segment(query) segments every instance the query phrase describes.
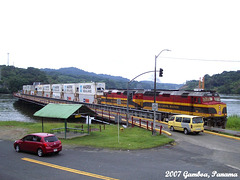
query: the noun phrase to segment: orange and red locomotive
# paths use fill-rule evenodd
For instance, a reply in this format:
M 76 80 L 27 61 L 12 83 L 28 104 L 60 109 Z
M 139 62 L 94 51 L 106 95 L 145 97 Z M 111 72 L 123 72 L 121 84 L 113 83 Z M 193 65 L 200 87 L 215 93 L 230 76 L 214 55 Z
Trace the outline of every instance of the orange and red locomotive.
M 205 122 L 208 126 L 218 126 L 225 127 L 226 123 L 227 111 L 225 103 L 221 102 L 219 94 L 214 91 L 204 91 L 206 90 L 198 91 L 192 91 L 170 90 L 157 90 L 156 95 L 156 103 L 158 103 L 158 111 L 163 113 L 162 118 L 166 118 L 170 115 L 175 114 L 183 114 L 201 116 L 204 118 Z M 129 101 L 129 107 L 132 108 L 152 110 L 152 104 L 154 101 L 154 91 L 150 90 L 130 90 Z M 105 104 L 117 106 L 127 106 L 127 90 L 105 90 L 103 95 L 101 98 L 101 104 Z M 118 103 L 119 99 L 121 103 Z

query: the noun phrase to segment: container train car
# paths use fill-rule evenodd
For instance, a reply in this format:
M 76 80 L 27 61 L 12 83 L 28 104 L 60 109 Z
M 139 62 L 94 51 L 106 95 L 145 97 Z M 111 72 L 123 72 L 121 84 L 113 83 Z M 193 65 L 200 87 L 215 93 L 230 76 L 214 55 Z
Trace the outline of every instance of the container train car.
M 158 90 L 156 93 L 156 103 L 158 103 L 158 111 L 163 112 L 162 118 L 166 118 L 172 114 L 183 114 L 201 116 L 204 118 L 206 125 L 211 126 L 218 126 L 225 127 L 226 123 L 227 112 L 226 103 L 221 102 L 219 94 L 213 91 L 192 91 L 170 90 Z M 131 90 L 129 94 L 129 107 L 132 108 L 152 110 L 152 104 L 154 101 L 154 91 L 150 90 L 146 91 L 140 90 Z M 121 90 L 105 90 L 103 95 L 101 99 L 101 103 L 104 104 L 119 106 L 127 106 L 127 91 Z M 122 103 L 117 103 L 119 98 Z
M 99 103 L 100 99 L 100 98 L 103 94 L 103 92 L 105 89 L 105 83 L 98 83 L 92 82 L 90 83 L 81 83 L 61 84 L 46 84 L 40 85 L 42 84 L 34 85 L 24 85 L 23 88 L 22 93 L 25 94 L 39 96 L 50 98 L 66 100 L 71 101 L 75 101 L 87 103 Z

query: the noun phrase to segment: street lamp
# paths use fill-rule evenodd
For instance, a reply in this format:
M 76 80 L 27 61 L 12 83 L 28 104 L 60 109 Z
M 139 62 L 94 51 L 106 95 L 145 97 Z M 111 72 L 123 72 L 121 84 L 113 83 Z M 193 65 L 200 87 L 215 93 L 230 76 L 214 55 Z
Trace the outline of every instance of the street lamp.
M 165 51 L 172 51 L 168 49 L 164 49 L 157 55 L 155 55 L 155 67 L 154 74 L 155 72 L 154 77 L 154 102 L 156 108 L 156 64 L 157 59 L 162 52 Z M 154 110 L 154 115 L 153 128 L 153 132 L 152 130 L 153 134 L 157 133 L 155 132 L 155 128 L 156 114 L 156 109 L 155 107 Z

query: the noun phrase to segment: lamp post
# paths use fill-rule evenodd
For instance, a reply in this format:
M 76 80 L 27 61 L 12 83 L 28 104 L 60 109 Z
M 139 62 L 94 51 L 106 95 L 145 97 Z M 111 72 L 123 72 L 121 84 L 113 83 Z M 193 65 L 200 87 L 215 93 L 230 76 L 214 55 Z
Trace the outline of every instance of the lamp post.
M 157 55 L 155 55 L 155 67 L 154 74 L 155 72 L 154 77 L 154 104 L 156 104 L 156 63 L 157 59 L 162 52 L 165 51 L 172 51 L 168 49 L 164 49 Z M 152 130 L 153 134 L 156 134 L 155 128 L 156 114 L 156 108 L 154 108 L 154 113 L 153 128 L 153 132 Z

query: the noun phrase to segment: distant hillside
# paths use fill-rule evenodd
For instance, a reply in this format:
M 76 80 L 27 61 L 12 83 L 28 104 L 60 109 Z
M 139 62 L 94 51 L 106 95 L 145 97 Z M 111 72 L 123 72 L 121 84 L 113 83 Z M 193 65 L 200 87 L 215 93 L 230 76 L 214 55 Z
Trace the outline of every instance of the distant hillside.
M 204 76 L 205 80 L 205 89 L 218 91 L 216 92 L 220 93 L 225 94 L 240 94 L 240 70 L 236 71 L 228 71 L 230 72 L 225 71 L 220 74 L 216 74 L 212 76 L 208 75 L 206 75 Z M 182 89 L 193 89 L 198 87 L 199 80 L 193 80 L 191 81 L 187 81 L 186 84 Z
M 49 83 L 69 83 L 88 82 L 105 82 L 108 89 L 109 88 L 119 88 L 123 89 L 126 88 L 126 85 L 129 80 L 126 78 L 121 77 L 117 76 L 113 76 L 102 74 L 97 74 L 92 72 L 88 72 L 74 67 L 67 67 L 69 68 L 51 69 L 40 69 L 48 75 L 52 77 L 52 81 Z
M 49 75 L 51 76 L 53 81 L 50 83 L 59 83 L 74 82 L 72 83 L 81 82 L 88 82 L 92 81 L 99 82 L 105 82 L 106 84 L 106 88 L 109 89 L 126 89 L 127 87 L 127 82 L 131 80 L 118 76 L 114 76 L 103 74 L 98 74 L 90 72 L 85 71 L 74 67 L 68 67 L 70 68 L 50 69 L 40 69 L 45 72 Z M 153 89 L 153 82 L 151 81 L 145 81 L 137 82 L 139 81 L 134 81 L 133 83 L 132 81 L 130 88 L 145 89 Z M 157 83 L 157 88 L 160 89 L 179 89 L 182 85 L 175 84 L 171 84 Z
M 129 82 L 129 79 L 117 76 L 113 76 L 104 74 L 98 74 L 90 72 L 85 71 L 74 67 L 57 69 L 39 69 L 31 67 L 27 68 L 28 69 L 19 68 L 12 66 L 7 66 L 3 65 L 5 66 L 0 66 L 0 93 L 9 93 L 16 92 L 19 90 L 21 90 L 23 85 L 31 85 L 35 82 L 40 82 L 43 84 L 66 83 L 93 82 L 106 82 L 106 89 L 127 89 L 127 82 Z M 153 89 L 153 81 L 143 81 L 141 82 L 135 81 L 130 84 L 130 89 Z M 158 89 L 177 89 L 183 85 L 158 83 L 157 86 Z
M 0 93 L 9 93 L 16 92 L 21 89 L 24 84 L 33 84 L 33 82 L 37 82 L 48 83 L 48 78 L 46 74 L 38 69 L 31 67 L 30 67 L 26 69 L 21 68 L 17 68 L 13 66 L 0 66 L 0 73 L 1 71 L 0 78 Z
M 208 89 L 213 89 L 219 92 L 219 93 L 230 94 L 240 94 L 240 70 L 236 71 L 228 71 L 230 72 L 225 71 L 220 74 L 216 74 L 212 76 L 206 75 L 205 76 L 205 87 Z
M 90 79 L 91 82 L 92 78 L 96 78 L 101 79 L 101 78 L 105 79 L 109 79 L 117 81 L 130 81 L 126 78 L 125 78 L 118 76 L 114 76 L 103 74 L 98 74 L 91 72 L 84 71 L 84 70 L 73 67 L 66 67 L 68 68 L 52 69 L 40 69 L 50 75 L 53 74 L 60 74 L 74 77 L 78 77 L 82 76 L 86 78 L 85 79 L 84 81 L 89 81 L 86 79 Z

